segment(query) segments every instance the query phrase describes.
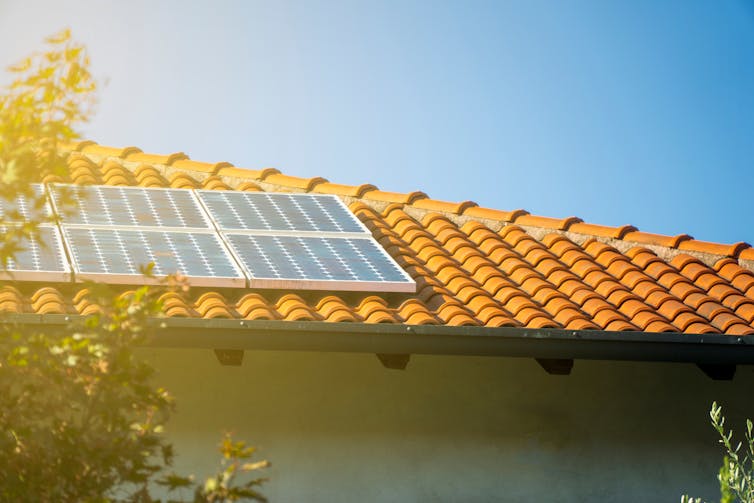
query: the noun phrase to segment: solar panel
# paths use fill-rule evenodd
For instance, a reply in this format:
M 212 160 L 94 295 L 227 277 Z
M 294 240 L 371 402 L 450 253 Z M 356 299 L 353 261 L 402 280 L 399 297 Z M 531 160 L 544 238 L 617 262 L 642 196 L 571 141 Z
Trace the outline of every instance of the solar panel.
M 21 194 L 11 200 L 0 197 L 0 220 L 7 223 L 12 222 L 20 223 L 26 221 L 41 221 L 48 220 L 52 213 L 46 198 L 43 184 L 30 184 L 30 196 Z
M 251 288 L 290 288 L 411 292 L 415 292 L 415 283 L 371 237 L 332 237 L 255 235 L 246 233 L 224 233 L 231 248 L 248 274 Z
M 113 283 L 138 284 L 149 282 L 140 272 L 140 266 L 154 262 L 154 276 L 163 276 L 177 272 L 185 276 L 192 286 L 246 287 L 246 278 L 215 232 L 187 232 L 94 227 L 88 228 L 64 226 L 64 234 L 71 251 L 74 272 L 79 279 L 102 280 Z
M 276 233 L 280 231 L 344 233 L 364 233 L 368 232 L 361 222 L 349 211 L 342 201 L 333 195 L 222 191 L 196 190 L 197 194 L 220 230 L 232 231 L 242 230 L 251 231 L 264 231 Z
M 57 208 L 61 204 L 64 192 L 70 193 L 77 203 L 71 215 L 63 215 L 63 224 L 83 225 L 152 227 L 182 229 L 209 229 L 213 226 L 205 214 L 192 191 L 183 189 L 172 189 L 133 187 L 57 185 L 52 186 L 51 193 Z
M 0 278 L 17 280 L 63 282 L 71 280 L 71 270 L 67 260 L 60 234 L 56 226 L 41 226 L 30 239 L 22 239 L 18 242 L 20 248 L 8 262 L 4 271 L 0 269 Z M 0 230 L 0 234 L 5 234 L 9 231 L 9 227 L 3 226 Z

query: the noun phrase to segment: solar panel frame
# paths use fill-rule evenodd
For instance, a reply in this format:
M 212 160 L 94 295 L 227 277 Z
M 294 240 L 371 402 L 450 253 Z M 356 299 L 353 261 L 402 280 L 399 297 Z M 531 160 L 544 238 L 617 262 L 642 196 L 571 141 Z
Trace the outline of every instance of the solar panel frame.
M 132 227 L 101 227 L 64 226 L 63 231 L 70 250 L 70 257 L 75 281 L 103 281 L 116 284 L 160 284 L 163 276 L 178 272 L 186 279 L 189 285 L 197 287 L 219 287 L 244 288 L 248 286 L 248 279 L 245 273 L 219 234 L 213 230 L 201 231 L 193 230 L 143 229 Z M 214 268 L 203 258 L 212 254 L 208 252 L 223 255 L 227 262 L 219 267 L 233 269 L 234 275 L 211 275 L 197 274 L 193 271 L 176 269 L 161 271 L 164 261 L 186 262 L 198 259 L 204 261 L 208 270 Z M 181 245 L 173 240 L 187 237 L 195 246 L 191 251 L 194 255 L 182 255 L 175 249 Z M 139 270 L 138 266 L 145 266 L 151 262 L 155 262 L 156 278 L 145 277 Z M 209 237 L 214 241 L 212 249 L 201 249 L 195 240 Z M 159 243 L 168 245 L 168 250 L 161 250 L 149 245 L 147 237 L 156 239 Z M 133 256 L 146 255 L 153 260 L 136 263 Z M 116 240 L 118 249 L 106 248 L 111 243 L 102 243 L 104 239 Z M 128 242 L 126 238 L 140 236 L 142 241 L 134 243 Z M 103 270 L 98 271 L 90 265 L 95 259 Z M 83 250 L 90 249 L 98 256 L 85 255 Z M 117 270 L 125 266 L 128 272 Z M 119 263 L 114 261 L 119 259 L 123 260 Z
M 55 225 L 43 224 L 36 229 L 39 234 L 47 234 L 48 240 L 43 239 L 46 243 L 46 247 L 39 243 L 39 239 L 34 237 L 30 240 L 22 240 L 20 244 L 24 249 L 16 253 L 14 258 L 10 258 L 6 268 L 0 268 L 0 279 L 15 281 L 55 282 L 69 282 L 73 280 L 73 274 L 66 247 L 59 228 Z M 48 266 L 52 262 L 56 262 L 55 267 L 24 267 L 29 260 L 34 261 L 46 261 Z M 6 233 L 8 226 L 0 226 L 0 233 Z
M 284 289 L 416 293 L 416 283 L 371 236 L 349 236 L 273 235 L 222 231 L 221 233 L 233 254 L 249 279 L 249 288 L 272 289 Z M 386 276 L 383 272 L 372 264 L 382 267 L 390 267 L 392 279 L 364 279 L 364 273 L 357 270 L 366 266 L 373 268 L 372 276 Z M 353 253 L 362 255 L 350 265 L 343 261 L 342 245 L 351 246 Z M 332 252 L 329 256 L 311 250 L 317 243 L 326 245 Z M 367 254 L 356 249 L 355 243 L 371 247 Z M 265 264 L 251 262 L 250 255 L 261 257 Z M 331 264 L 332 260 L 341 261 L 339 274 Z M 299 275 L 291 274 L 290 269 L 299 269 Z M 333 244 L 341 247 L 340 254 L 335 250 Z M 289 249 L 298 246 L 295 254 Z M 311 273 L 313 267 L 318 269 L 315 274 Z M 308 267 L 308 276 L 304 271 L 304 267 Z M 341 277 L 346 273 L 351 279 Z M 288 250 L 282 241 L 288 242 Z M 268 274 L 276 270 L 279 274 Z M 266 269 L 267 275 L 259 269 Z M 277 247 L 273 251 L 271 245 Z
M 61 216 L 61 223 L 66 226 L 95 227 L 137 227 L 141 229 L 180 230 L 200 229 L 205 230 L 214 230 L 214 224 L 193 190 L 169 188 L 93 185 L 49 184 L 50 199 L 57 214 Z M 70 189 L 78 203 L 72 215 L 66 215 L 59 209 L 59 188 Z M 139 203 L 140 208 L 136 208 L 134 203 Z
M 371 235 L 369 229 L 352 213 L 341 199 L 331 194 L 260 192 L 196 189 L 196 193 L 200 202 L 218 230 L 222 231 L 277 235 L 347 235 L 354 236 Z M 239 224 L 243 217 L 237 213 L 238 204 L 243 204 L 256 215 L 258 224 L 254 226 Z M 312 208 L 312 200 L 319 208 L 315 209 L 330 222 L 316 221 L 306 215 L 304 210 Z M 218 213 L 218 205 L 224 205 L 230 214 L 222 215 Z M 295 206 L 295 210 L 289 213 L 282 211 L 282 204 L 288 204 L 288 207 Z M 265 209 L 269 210 L 271 206 L 276 213 L 262 213 Z M 301 218 L 308 220 L 307 224 L 300 223 Z M 303 208 L 302 203 L 307 204 L 309 208 Z M 228 223 L 235 220 L 235 224 Z

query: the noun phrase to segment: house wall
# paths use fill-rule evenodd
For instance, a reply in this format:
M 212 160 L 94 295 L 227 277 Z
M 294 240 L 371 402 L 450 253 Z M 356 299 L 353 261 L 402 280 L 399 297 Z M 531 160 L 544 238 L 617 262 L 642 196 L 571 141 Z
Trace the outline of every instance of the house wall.
M 713 382 L 693 365 L 675 364 L 577 361 L 571 376 L 550 376 L 530 359 L 432 356 L 413 356 L 406 371 L 384 369 L 374 355 L 354 354 L 275 352 L 246 352 L 243 367 L 221 367 L 210 350 L 144 349 L 144 354 L 159 370 L 158 382 L 174 393 L 179 408 L 168 428 L 177 448 L 177 470 L 205 477 L 217 466 L 216 444 L 225 430 L 259 447 L 259 455 L 274 463 L 263 491 L 273 502 L 516 501 L 674 502 L 685 492 L 715 502 L 717 493 L 716 473 L 722 457 L 707 416 L 711 401 L 717 400 L 737 426 L 744 415 L 754 418 L 753 369 L 741 366 L 733 382 Z

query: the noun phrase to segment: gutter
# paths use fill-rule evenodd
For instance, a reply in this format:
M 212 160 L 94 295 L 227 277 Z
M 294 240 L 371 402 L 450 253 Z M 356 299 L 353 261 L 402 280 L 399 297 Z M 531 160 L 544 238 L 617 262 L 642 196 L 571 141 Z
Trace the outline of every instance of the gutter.
M 277 320 L 244 320 L 189 318 L 163 318 L 151 320 L 149 347 L 218 349 L 239 352 L 247 350 L 371 353 L 379 356 L 404 355 L 407 363 L 409 355 L 443 355 L 520 357 L 535 358 L 550 372 L 544 362 L 560 362 L 577 359 L 649 362 L 678 362 L 695 363 L 708 373 L 705 367 L 735 366 L 741 364 L 754 364 L 754 335 L 738 336 L 715 334 L 701 334 L 622 332 L 504 327 L 452 326 L 281 321 Z M 85 317 L 54 314 L 13 314 L 2 316 L 2 323 L 8 327 L 52 333 L 60 331 L 73 322 L 82 321 Z

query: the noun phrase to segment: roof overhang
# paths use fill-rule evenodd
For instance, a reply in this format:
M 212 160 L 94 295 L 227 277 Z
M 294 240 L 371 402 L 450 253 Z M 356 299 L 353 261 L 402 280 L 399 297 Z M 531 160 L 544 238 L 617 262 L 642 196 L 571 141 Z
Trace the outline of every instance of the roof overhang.
M 656 362 L 684 362 L 702 365 L 725 365 L 754 364 L 754 336 L 737 336 L 714 334 L 651 333 L 641 332 L 614 332 L 591 330 L 536 329 L 512 327 L 488 327 L 316 322 L 312 321 L 242 320 L 191 318 L 161 318 L 151 320 L 150 347 L 241 350 L 337 352 L 406 355 L 443 355 L 521 357 L 551 360 L 575 360 L 579 359 Z M 5 327 L 46 332 L 57 332 L 85 317 L 54 314 L 8 314 L 1 319 Z

